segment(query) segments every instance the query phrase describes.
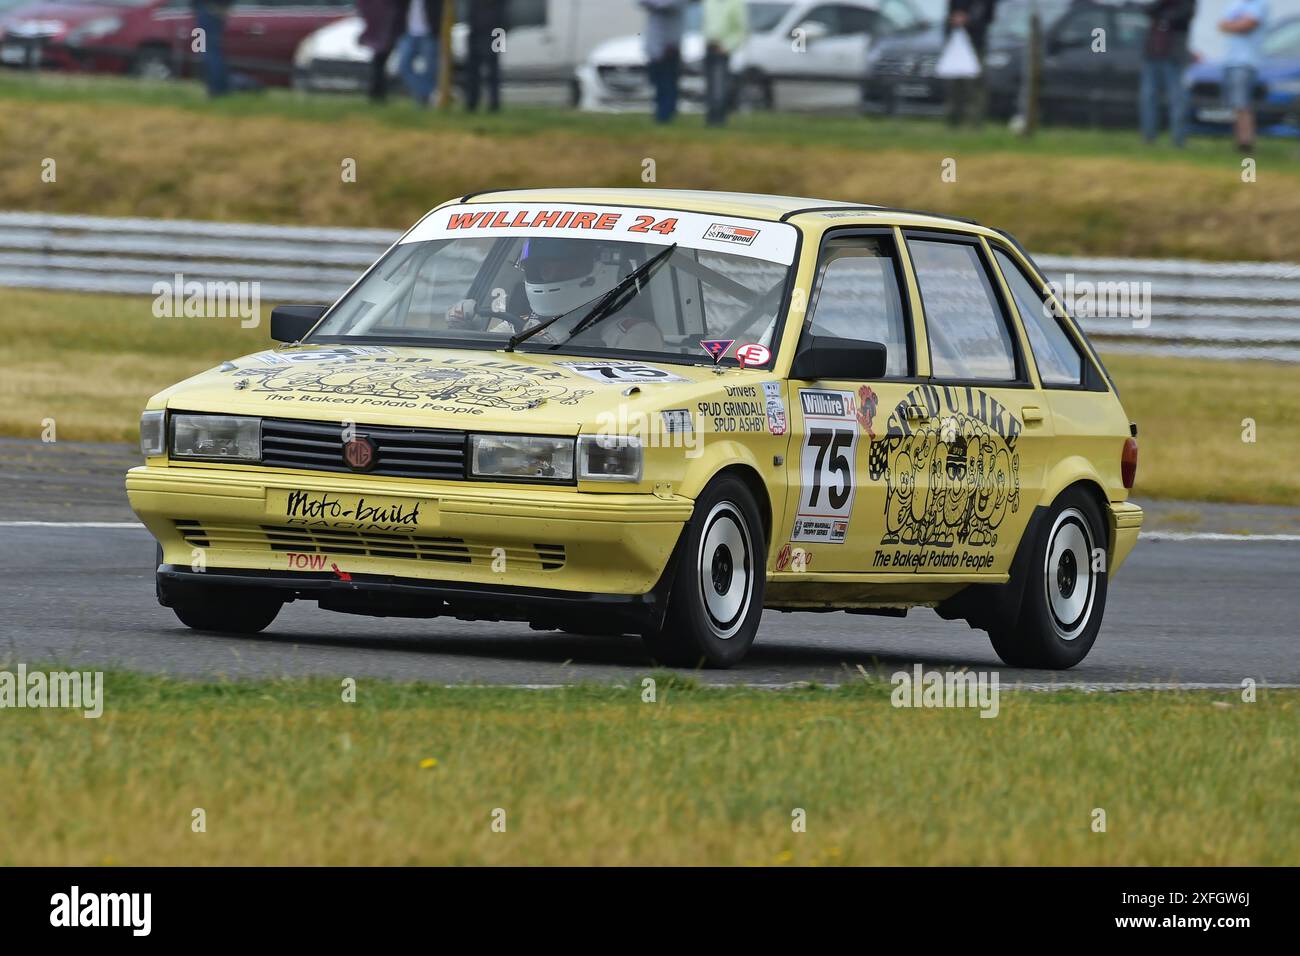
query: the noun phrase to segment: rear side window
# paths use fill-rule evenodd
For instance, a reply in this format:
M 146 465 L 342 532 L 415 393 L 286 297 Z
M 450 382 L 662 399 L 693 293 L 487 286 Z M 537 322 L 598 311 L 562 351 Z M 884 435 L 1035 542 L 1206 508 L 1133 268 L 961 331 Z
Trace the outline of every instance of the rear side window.
M 963 242 L 911 239 L 908 244 L 921 296 L 930 346 L 932 373 L 935 377 L 962 380 L 1013 381 L 1017 378 L 1014 351 L 1009 330 L 978 249 L 975 245 Z
M 881 343 L 887 347 L 886 376 L 903 377 L 909 374 L 909 363 L 906 318 L 901 296 L 892 239 L 858 236 L 828 240 L 823 248 L 808 329 L 812 335 Z
M 1000 249 L 995 249 L 995 257 L 1011 291 L 1029 339 L 1043 385 L 1078 385 L 1082 382 L 1083 360 L 1073 341 L 1054 315 L 1042 295 L 1013 259 Z

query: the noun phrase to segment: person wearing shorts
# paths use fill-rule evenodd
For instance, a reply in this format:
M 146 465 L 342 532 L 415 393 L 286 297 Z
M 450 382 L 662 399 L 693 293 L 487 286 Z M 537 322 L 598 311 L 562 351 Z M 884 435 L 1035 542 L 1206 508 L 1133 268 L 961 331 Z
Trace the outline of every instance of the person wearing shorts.
M 1262 45 L 1267 17 L 1267 5 L 1265 0 L 1233 0 L 1219 24 L 1219 30 L 1227 35 L 1223 89 L 1226 105 L 1234 113 L 1234 132 L 1238 148 L 1245 153 L 1253 152 L 1255 136 L 1254 89 L 1262 56 Z

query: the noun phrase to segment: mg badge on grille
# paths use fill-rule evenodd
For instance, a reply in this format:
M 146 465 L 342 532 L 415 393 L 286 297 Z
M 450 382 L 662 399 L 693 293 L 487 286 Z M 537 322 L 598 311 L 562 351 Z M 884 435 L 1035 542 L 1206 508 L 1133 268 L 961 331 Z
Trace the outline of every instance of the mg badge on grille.
M 344 444 L 343 449 L 343 456 L 345 461 L 353 470 L 360 471 L 368 470 L 374 464 L 375 447 L 372 441 L 365 437 L 358 437 Z

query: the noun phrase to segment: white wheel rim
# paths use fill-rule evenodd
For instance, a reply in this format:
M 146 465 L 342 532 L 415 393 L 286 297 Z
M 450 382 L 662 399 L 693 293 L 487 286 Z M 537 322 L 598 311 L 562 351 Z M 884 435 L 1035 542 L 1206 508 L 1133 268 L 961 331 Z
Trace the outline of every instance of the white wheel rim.
M 731 502 L 719 502 L 710 512 L 705 523 L 697 556 L 697 570 L 706 613 L 715 637 L 724 640 L 733 637 L 740 629 L 750 605 L 753 580 L 753 552 L 749 532 L 743 517 Z
M 1058 515 L 1051 530 L 1044 568 L 1043 582 L 1054 629 L 1060 638 L 1067 641 L 1076 639 L 1087 626 L 1095 598 L 1096 578 L 1092 568 L 1093 552 L 1092 531 L 1086 518 L 1078 509 L 1070 508 Z

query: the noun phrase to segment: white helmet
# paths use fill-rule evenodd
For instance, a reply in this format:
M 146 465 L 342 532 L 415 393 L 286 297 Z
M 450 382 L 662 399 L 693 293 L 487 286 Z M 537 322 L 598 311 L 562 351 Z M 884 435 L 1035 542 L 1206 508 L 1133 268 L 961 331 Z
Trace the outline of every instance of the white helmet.
M 618 270 L 617 262 L 602 262 L 601 250 L 606 244 L 595 240 L 568 238 L 531 238 L 526 240 L 518 263 L 524 274 L 524 284 L 531 311 L 538 316 L 549 317 L 563 314 L 601 295 L 617 282 Z

